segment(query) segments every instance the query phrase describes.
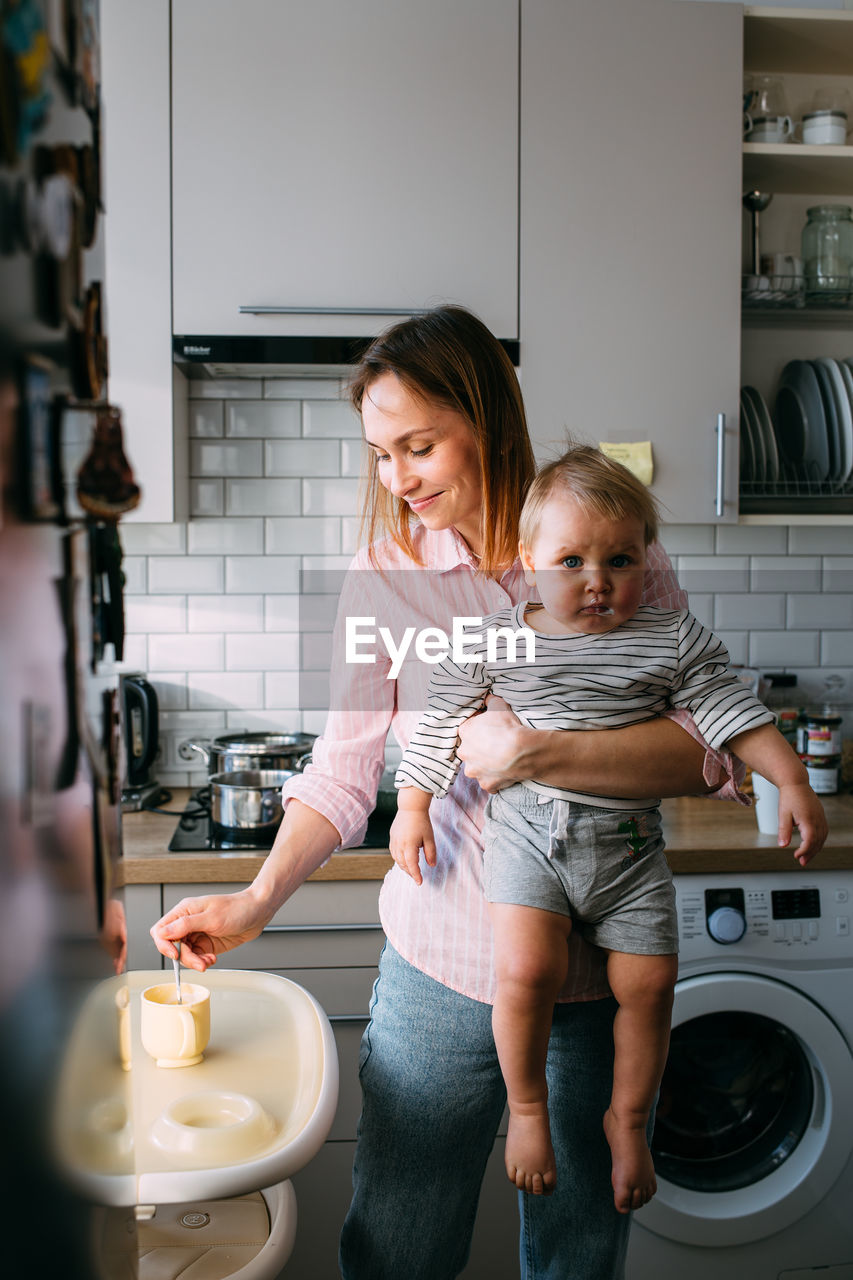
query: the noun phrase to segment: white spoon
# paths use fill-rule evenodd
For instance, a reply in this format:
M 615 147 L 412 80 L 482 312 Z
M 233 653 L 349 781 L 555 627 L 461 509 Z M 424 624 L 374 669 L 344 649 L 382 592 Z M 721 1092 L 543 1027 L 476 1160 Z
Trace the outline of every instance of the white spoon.
M 173 965 L 176 989 L 177 1003 L 182 1005 L 180 965 L 180 942 L 176 942 L 176 946 L 179 954 L 173 960 Z

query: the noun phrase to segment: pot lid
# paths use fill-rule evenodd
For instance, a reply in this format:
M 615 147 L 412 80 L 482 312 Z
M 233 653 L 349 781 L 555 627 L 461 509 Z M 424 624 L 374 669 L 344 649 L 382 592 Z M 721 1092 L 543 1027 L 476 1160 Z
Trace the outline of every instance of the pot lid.
M 218 751 L 232 750 L 251 755 L 261 755 L 273 752 L 280 754 L 290 752 L 294 754 L 303 753 L 311 747 L 317 735 L 298 732 L 289 733 L 285 732 L 245 732 L 221 735 L 213 741 L 213 748 Z

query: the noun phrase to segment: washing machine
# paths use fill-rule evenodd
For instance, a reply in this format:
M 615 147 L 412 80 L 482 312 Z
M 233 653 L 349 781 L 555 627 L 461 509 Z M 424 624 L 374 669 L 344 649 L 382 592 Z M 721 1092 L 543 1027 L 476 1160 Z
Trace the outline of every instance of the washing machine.
M 660 1094 L 653 1145 L 658 1182 L 658 1195 L 635 1216 L 627 1264 L 627 1280 L 659 1280 L 663 1277 L 716 1280 L 853 1280 L 853 871 L 805 871 L 787 873 L 680 875 L 675 877 L 680 936 L 679 978 L 675 994 L 671 1048 Z

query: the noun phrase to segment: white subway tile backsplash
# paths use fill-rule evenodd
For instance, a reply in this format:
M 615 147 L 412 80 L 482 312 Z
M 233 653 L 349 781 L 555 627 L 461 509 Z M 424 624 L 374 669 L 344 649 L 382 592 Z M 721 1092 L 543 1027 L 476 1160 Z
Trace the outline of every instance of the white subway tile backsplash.
M 185 594 L 191 591 L 198 593 L 221 592 L 223 587 L 223 562 L 220 556 L 192 556 L 171 557 L 151 556 L 148 562 L 148 590 L 154 593 L 178 593 Z
M 227 592 L 257 592 L 296 593 L 299 589 L 300 561 L 298 555 L 286 556 L 267 555 L 263 556 L 227 556 L 225 562 L 225 588 Z
M 187 677 L 189 704 L 190 709 L 222 708 L 226 710 L 248 708 L 246 709 L 263 708 L 263 675 L 256 672 L 245 673 L 216 671 L 210 673 L 192 672 Z
M 225 659 L 224 666 L 226 670 L 259 671 L 297 671 L 299 654 L 298 635 L 281 633 L 241 634 L 226 636 Z
M 264 630 L 272 632 L 294 632 L 299 630 L 300 597 L 295 595 L 266 595 L 265 600 L 265 613 Z
M 302 671 L 323 671 L 327 673 L 331 670 L 332 652 L 332 632 L 317 632 L 301 633 L 300 667 Z
M 714 606 L 715 596 L 710 593 L 692 593 L 689 597 L 688 605 L 690 610 L 700 623 L 713 630 L 715 624 L 714 619 Z
M 311 594 L 303 593 L 300 597 L 300 629 L 303 633 L 308 632 L 324 632 L 331 631 L 334 626 L 338 605 L 338 594 Z
M 340 454 L 341 442 L 329 440 L 315 440 L 271 441 L 265 443 L 264 465 L 266 476 L 338 476 L 340 472 Z
M 294 671 L 286 673 L 271 672 L 265 675 L 265 701 L 267 706 L 271 708 L 301 708 L 300 694 L 302 681 L 298 672 Z M 328 677 L 326 677 L 326 687 L 328 690 Z
M 702 526 L 671 524 L 662 524 L 659 531 L 659 540 L 671 558 L 681 555 L 693 555 L 714 554 L 714 530 L 712 526 Z
M 716 528 L 715 550 L 717 554 L 786 555 L 788 546 L 788 529 L 783 526 L 755 526 L 721 525 Z
M 849 667 L 853 673 L 853 630 L 843 631 L 843 630 L 825 632 L 821 638 L 821 662 L 825 665 L 843 667 Z
M 853 594 L 814 593 L 804 595 L 794 594 L 788 595 L 788 627 L 796 630 L 813 628 L 829 630 L 853 628 Z
M 820 583 L 821 563 L 819 557 L 795 556 L 770 556 L 756 555 L 750 559 L 750 590 L 754 592 L 773 592 L 808 591 L 818 589 Z
M 189 410 L 188 417 L 190 438 L 221 438 L 224 434 L 224 403 L 220 400 L 201 400 L 190 398 L 189 403 Z
M 148 635 L 140 634 L 138 635 L 125 635 L 124 640 L 122 661 L 116 665 L 119 672 L 145 672 L 149 669 L 148 654 Z
M 122 571 L 125 579 L 124 586 L 125 597 L 129 594 L 143 593 L 147 592 L 147 558 L 143 555 L 130 556 L 125 554 L 122 559 Z
M 225 510 L 227 516 L 233 517 L 252 515 L 263 516 L 289 515 L 300 509 L 301 496 L 299 479 L 225 479 Z
M 262 440 L 236 440 L 227 442 L 216 442 L 193 440 L 190 446 L 190 473 L 194 476 L 263 476 Z
M 356 515 L 359 511 L 359 482 L 352 479 L 327 479 L 307 478 L 302 480 L 302 508 L 306 515 Z
M 266 552 L 275 554 L 298 555 L 309 553 L 326 553 L 335 554 L 340 551 L 340 520 L 336 517 L 301 517 L 266 518 Z
M 300 435 L 301 427 L 300 404 L 295 401 L 281 401 L 262 400 L 242 402 L 234 401 L 225 405 L 225 432 L 227 437 L 261 439 L 271 437 L 292 437 Z
M 194 478 L 189 481 L 190 489 L 190 512 L 192 517 L 220 517 L 225 514 L 224 499 L 224 481 L 220 478 Z
M 185 597 L 180 595 L 148 595 L 128 598 L 125 602 L 125 623 L 126 633 L 162 633 L 187 631 L 187 609 Z
M 230 518 L 192 521 L 188 527 L 188 551 L 193 554 L 215 553 L 237 555 L 243 554 L 250 555 L 262 552 L 264 534 L 262 517 L 239 519 Z
M 749 561 L 747 556 L 719 556 L 679 555 L 676 566 L 679 580 L 683 588 L 690 593 L 694 591 L 705 592 L 728 592 L 747 591 L 749 587 Z
M 281 705 L 249 713 L 228 712 L 226 717 L 227 727 L 231 730 L 244 730 L 250 732 L 275 732 L 293 733 L 302 731 L 302 717 L 297 704 L 289 705 L 285 701 Z
M 786 630 L 777 632 L 765 631 L 754 631 L 749 633 L 749 660 L 748 665 L 761 667 L 766 670 L 774 669 L 779 666 L 794 667 L 816 666 L 819 662 L 820 636 L 818 630 L 793 632 Z
M 349 556 L 354 555 L 362 545 L 360 517 L 344 517 L 341 521 L 341 550 Z
M 823 561 L 823 572 L 822 587 L 824 591 L 833 592 L 853 592 L 853 556 L 826 556 Z
M 340 474 L 345 477 L 351 477 L 360 478 L 367 475 L 369 462 L 366 449 L 361 441 L 344 439 L 339 442 L 340 456 Z
M 264 396 L 268 399 L 318 400 L 338 400 L 341 394 L 341 380 L 334 378 L 305 377 L 301 378 L 264 378 Z
M 740 593 L 732 594 L 718 593 L 715 597 L 715 625 L 717 629 L 732 630 L 758 630 L 781 629 L 785 627 L 786 619 L 786 598 L 784 594 L 757 593 Z
M 223 666 L 224 641 L 222 635 L 194 635 L 174 633 L 151 635 L 148 641 L 148 671 L 172 671 L 176 668 L 190 671 L 220 671 Z
M 262 595 L 246 595 L 229 594 L 225 595 L 190 595 L 187 599 L 187 629 L 193 633 L 218 633 L 251 632 L 261 630 L 263 626 L 264 603 Z
M 182 672 L 164 672 L 151 679 L 157 695 L 159 712 L 183 710 L 187 709 L 187 674 Z
M 181 523 L 174 524 L 154 523 L 124 524 L 120 524 L 120 539 L 124 553 L 128 555 L 183 555 L 186 550 L 186 525 Z
M 302 407 L 302 434 L 306 437 L 361 437 L 362 431 L 360 418 L 345 400 L 315 400 L 304 400 Z
M 841 553 L 850 545 L 851 532 L 847 526 L 792 526 L 789 530 L 789 553 L 794 554 L 831 555 Z

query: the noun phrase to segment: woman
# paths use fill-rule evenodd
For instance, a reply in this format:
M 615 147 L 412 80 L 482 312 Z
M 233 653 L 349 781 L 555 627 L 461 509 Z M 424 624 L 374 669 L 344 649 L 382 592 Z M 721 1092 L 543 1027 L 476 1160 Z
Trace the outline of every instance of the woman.
M 516 374 L 501 347 L 481 322 L 460 307 L 443 307 L 394 327 L 374 341 L 357 369 L 350 389 L 371 455 L 365 523 L 369 545 L 356 556 L 341 596 L 329 718 L 309 768 L 285 787 L 286 812 L 273 849 L 252 885 L 235 894 L 183 900 L 151 929 L 159 950 L 171 959 L 181 938 L 183 963 L 204 970 L 221 953 L 257 935 L 281 904 L 335 848 L 359 843 L 375 800 L 389 726 L 404 747 L 424 705 L 430 666 L 409 653 L 392 680 L 392 657 L 381 647 L 346 661 L 347 617 L 369 618 L 399 639 L 406 627 L 451 631 L 453 617 L 481 618 L 520 599 L 525 587 L 517 555 L 517 518 L 534 466 Z M 387 939 L 360 1056 L 363 1108 L 354 1168 L 354 1197 L 340 1240 L 344 1280 L 449 1280 L 465 1266 L 483 1172 L 504 1109 L 505 1095 L 491 1031 L 491 938 L 480 878 L 484 792 L 530 776 L 607 795 L 659 796 L 662 777 L 672 780 L 667 794 L 698 793 L 722 782 L 724 764 L 671 719 L 600 733 L 541 733 L 524 730 L 502 703 L 465 725 L 461 751 L 467 769 L 435 811 L 436 846 L 422 866 L 418 884 L 396 866 L 383 883 L 379 908 Z M 520 1196 L 522 1276 L 527 1280 L 601 1280 L 622 1275 L 629 1219 L 614 1209 L 602 1119 L 611 1093 L 613 1001 L 607 990 L 602 955 L 571 936 L 570 978 L 554 1016 L 547 1071 L 559 1184 L 553 1197 Z M 664 605 L 684 603 L 665 553 L 652 546 L 644 599 Z

